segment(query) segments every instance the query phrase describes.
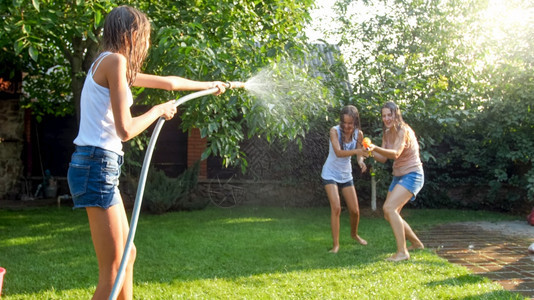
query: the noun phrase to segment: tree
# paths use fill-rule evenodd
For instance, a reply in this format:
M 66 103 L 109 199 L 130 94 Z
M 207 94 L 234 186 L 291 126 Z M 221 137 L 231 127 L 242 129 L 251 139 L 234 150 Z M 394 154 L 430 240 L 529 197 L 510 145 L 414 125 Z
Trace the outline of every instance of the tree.
M 127 4 L 137 7 L 146 12 L 153 24 L 152 46 L 144 71 L 164 75 L 172 74 L 199 80 L 245 80 L 264 66 L 281 66 L 283 61 L 302 61 L 308 51 L 304 36 L 300 33 L 309 18 L 308 10 L 313 4 L 313 0 L 249 1 L 233 1 L 198 0 L 194 1 L 127 1 Z M 63 1 L 15 0 L 11 6 L 3 2 L 0 6 L 2 12 L 0 40 L 1 47 L 19 62 L 24 72 L 28 74 L 24 81 L 25 103 L 37 116 L 45 114 L 61 115 L 76 112 L 79 116 L 79 99 L 86 72 L 98 51 L 98 43 L 105 15 L 118 2 L 109 0 L 103 1 Z M 194 127 L 201 128 L 202 135 L 208 137 L 209 147 L 205 155 L 221 155 L 227 164 L 247 163 L 239 149 L 239 143 L 247 136 L 262 135 L 268 138 L 297 139 L 306 133 L 309 115 L 320 116 L 326 109 L 327 100 L 320 98 L 304 106 L 302 111 L 294 112 L 295 118 L 289 118 L 272 126 L 268 109 L 244 93 L 235 92 L 216 98 L 208 97 L 193 101 L 182 108 L 184 130 Z M 180 93 L 136 89 L 134 102 L 152 104 L 179 97 Z M 305 68 L 292 68 L 293 75 L 307 76 Z M 274 72 L 281 76 L 287 71 L 283 68 L 273 68 Z M 310 83 L 318 81 L 310 77 Z
M 481 186 L 485 191 L 489 185 L 495 192 L 504 184 L 524 191 L 528 189 L 531 200 L 533 195 L 532 142 L 533 124 L 530 117 L 534 99 L 532 88 L 533 76 L 532 33 L 532 2 L 520 0 L 506 2 L 507 10 L 530 12 L 524 19 L 500 24 L 495 20 L 487 20 L 491 2 L 484 0 L 432 1 L 401 1 L 391 0 L 357 1 L 337 1 L 339 27 L 331 33 L 339 36 L 342 49 L 346 49 L 347 64 L 354 82 L 355 101 L 362 110 L 362 123 L 372 131 L 380 132 L 380 106 L 389 99 L 399 103 L 404 113 L 404 118 L 415 130 L 419 138 L 428 181 L 426 185 L 430 197 L 447 194 L 445 186 L 469 183 Z M 498 30 L 507 33 L 497 38 L 491 34 Z M 481 202 L 490 200 L 494 192 L 490 192 Z M 509 206 L 500 208 L 511 209 L 513 201 L 508 201 Z M 520 191 L 518 196 L 509 198 L 524 199 Z M 358 10 L 352 9 L 359 3 Z
M 24 80 L 24 89 L 27 96 L 25 100 L 27 106 L 32 108 L 37 117 L 46 114 L 63 115 L 72 113 L 73 107 L 79 113 L 79 101 L 85 73 L 88 69 L 98 50 L 98 37 L 101 33 L 103 18 L 110 6 L 110 1 L 35 1 L 13 0 L 11 5 L 7 1 L 0 3 L 0 8 L 2 12 L 0 42 L 2 49 L 11 55 L 11 57 L 20 62 L 21 69 L 28 75 Z

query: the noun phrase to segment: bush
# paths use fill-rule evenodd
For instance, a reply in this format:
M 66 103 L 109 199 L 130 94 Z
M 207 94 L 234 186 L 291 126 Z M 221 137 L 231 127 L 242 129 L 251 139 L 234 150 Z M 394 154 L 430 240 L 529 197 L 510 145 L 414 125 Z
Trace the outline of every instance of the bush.
M 145 191 L 145 197 L 148 209 L 152 212 L 160 214 L 173 210 L 181 210 L 200 209 L 206 206 L 208 202 L 198 198 L 190 197 L 192 192 L 196 187 L 198 181 L 199 161 L 193 167 L 189 168 L 177 178 L 170 178 L 161 170 L 154 170 L 148 175 Z

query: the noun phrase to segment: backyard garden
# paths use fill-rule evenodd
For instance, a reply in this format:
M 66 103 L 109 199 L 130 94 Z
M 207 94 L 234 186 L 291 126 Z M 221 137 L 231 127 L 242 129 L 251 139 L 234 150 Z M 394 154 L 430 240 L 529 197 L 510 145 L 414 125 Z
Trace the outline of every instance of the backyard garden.
M 418 235 L 447 224 L 470 222 L 524 221 L 534 207 L 534 50 L 534 4 L 528 0 L 469 0 L 451 1 L 339 0 L 328 6 L 330 14 L 318 16 L 317 11 L 326 11 L 321 1 L 302 0 L 158 2 L 140 0 L 124 2 L 146 13 L 151 23 L 150 49 L 142 71 L 162 75 L 175 75 L 202 81 L 243 81 L 245 89 L 227 91 L 224 95 L 200 97 L 179 107 L 176 122 L 166 125 L 166 137 L 181 134 L 179 147 L 165 139 L 158 143 L 168 157 L 183 155 L 180 166 L 161 159 L 149 170 L 135 241 L 134 299 L 523 299 L 525 295 L 512 292 L 490 279 L 440 256 L 438 247 L 410 251 L 411 259 L 394 263 L 384 260 L 397 250 L 391 228 L 382 212 L 392 174 L 392 161 L 382 164 L 366 158 L 364 173 L 354 159 L 353 174 L 361 210 L 359 234 L 369 242 L 365 247 L 351 239 L 347 207 L 341 213 L 340 250 L 335 254 L 327 252 L 332 243 L 329 201 L 319 178 L 329 150 L 329 128 L 340 123 L 339 110 L 348 104 L 358 107 L 362 133 L 380 147 L 383 136 L 382 106 L 389 101 L 397 103 L 417 139 L 424 171 L 424 188 L 401 213 Z M 110 0 L 68 1 L 17 0 L 0 4 L 0 125 L 0 267 L 6 270 L 0 290 L 4 299 L 86 299 L 92 296 L 98 281 L 98 265 L 85 210 L 73 208 L 65 180 L 75 135 L 80 118 L 80 94 L 88 69 L 100 51 L 104 18 L 119 2 Z M 153 126 L 144 133 L 124 143 L 125 158 L 119 184 L 128 214 L 131 218 Z M 141 108 L 186 96 L 187 92 L 156 91 L 148 88 L 132 88 L 134 107 Z M 60 185 L 62 199 L 37 191 L 35 183 Z M 188 162 L 193 132 L 203 144 L 196 161 Z M 322 34 L 317 40 L 308 35 L 309 27 Z M 63 161 L 46 161 L 48 151 Z M 58 142 L 60 151 L 45 148 Z M 54 178 L 44 170 L 53 167 Z

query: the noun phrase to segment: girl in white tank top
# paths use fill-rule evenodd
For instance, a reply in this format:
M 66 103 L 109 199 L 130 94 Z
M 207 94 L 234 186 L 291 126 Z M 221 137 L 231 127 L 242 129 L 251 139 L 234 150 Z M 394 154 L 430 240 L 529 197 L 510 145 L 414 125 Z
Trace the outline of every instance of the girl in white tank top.
M 140 69 L 148 52 L 150 35 L 150 23 L 145 14 L 130 6 L 120 6 L 113 9 L 105 19 L 102 46 L 104 52 L 95 60 L 96 64 L 90 69 L 82 91 L 80 127 L 78 135 L 74 142 L 77 146 L 69 167 L 68 180 L 75 207 L 84 207 L 87 213 L 99 268 L 99 283 L 94 294 L 94 299 L 104 299 L 109 297 L 112 291 L 112 286 L 120 264 L 129 229 L 127 217 L 118 188 L 118 178 L 122 161 L 122 143 L 136 136 L 148 128 L 153 122 L 162 117 L 169 121 L 178 112 L 173 100 L 156 105 L 144 114 L 134 117 L 129 112 L 133 101 L 130 89 L 131 86 L 171 90 L 204 90 L 218 87 L 217 95 L 225 92 L 225 85 L 222 81 L 204 82 L 190 80 L 176 76 L 159 76 L 140 73 Z M 133 264 L 135 259 L 135 246 L 132 251 L 124 276 L 125 279 L 119 294 L 126 299 L 132 299 Z
M 341 110 L 340 117 L 340 125 L 332 127 L 330 131 L 329 154 L 327 159 L 323 167 L 322 176 L 323 182 L 331 208 L 331 227 L 333 242 L 333 246 L 330 252 L 337 253 L 340 246 L 339 238 L 340 216 L 341 210 L 340 191 L 348 207 L 351 227 L 351 238 L 355 240 L 362 245 L 366 245 L 368 243 L 358 235 L 359 215 L 359 208 L 357 194 L 354 186 L 352 174 L 351 157 L 356 155 L 358 163 L 362 172 L 365 172 L 366 168 L 363 158 L 367 156 L 367 152 L 362 147 L 363 134 L 360 128 L 360 123 L 359 114 L 357 108 L 351 105 L 347 105 Z

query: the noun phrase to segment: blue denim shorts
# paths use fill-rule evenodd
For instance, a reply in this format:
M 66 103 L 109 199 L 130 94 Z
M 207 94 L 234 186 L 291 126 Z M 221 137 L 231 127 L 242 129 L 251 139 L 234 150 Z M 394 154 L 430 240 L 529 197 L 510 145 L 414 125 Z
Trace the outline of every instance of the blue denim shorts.
M 354 186 L 354 184 L 353 180 L 348 181 L 344 183 L 339 183 L 333 180 L 323 179 L 323 185 L 333 184 L 337 184 L 338 188 L 340 190 L 346 187 Z
M 397 184 L 398 184 L 404 187 L 414 195 L 410 200 L 411 201 L 415 200 L 416 196 L 422 188 L 424 184 L 424 172 L 412 172 L 401 176 L 393 176 L 393 179 L 389 187 L 389 191 L 391 192 Z
M 118 187 L 119 183 L 120 169 L 123 163 L 123 156 L 111 151 L 97 147 L 89 146 L 76 146 L 76 149 L 72 156 L 67 175 L 68 183 L 74 204 L 74 208 L 91 207 L 101 207 L 105 209 L 121 202 L 121 198 Z

